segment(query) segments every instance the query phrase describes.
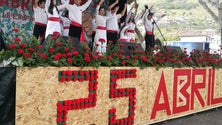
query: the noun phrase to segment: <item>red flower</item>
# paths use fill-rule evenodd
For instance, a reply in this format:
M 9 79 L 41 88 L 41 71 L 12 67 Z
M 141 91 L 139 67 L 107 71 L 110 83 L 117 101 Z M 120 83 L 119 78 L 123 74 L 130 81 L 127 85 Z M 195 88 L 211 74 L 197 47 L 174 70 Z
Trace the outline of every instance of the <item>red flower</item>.
M 34 49 L 30 47 L 31 48 L 28 48 L 29 51 L 34 52 Z
M 61 42 L 57 42 L 54 44 L 58 47 L 62 45 Z
M 68 53 L 67 54 L 68 57 L 72 57 L 72 53 L 70 52 Z
M 41 58 L 44 59 L 46 59 L 46 54 L 41 54 Z
M 60 57 L 57 55 L 55 55 L 54 58 L 55 61 L 59 60 Z
M 114 57 L 119 56 L 115 53 L 113 53 L 113 55 Z
M 120 47 L 125 47 L 125 45 L 124 44 L 120 44 Z
M 21 39 L 19 38 L 14 38 L 14 41 L 17 42 L 21 42 Z
M 30 53 L 26 53 L 24 54 L 25 58 L 30 58 Z
M 54 33 L 53 31 L 53 35 L 60 36 L 60 32 L 55 31 Z
M 21 46 L 19 47 L 25 48 L 27 45 L 25 43 L 23 43 L 19 45 Z
M 14 32 L 18 32 L 19 31 L 18 28 L 14 28 L 12 29 Z
M 100 38 L 99 41 L 100 42 L 105 43 L 105 39 Z
M 69 48 L 64 47 L 64 51 L 67 52 L 69 52 Z
M 72 58 L 68 58 L 67 60 L 69 64 L 72 64 Z
M 84 53 L 85 58 L 86 57 L 89 57 L 89 53 Z
M 76 56 L 78 56 L 80 54 L 76 51 L 75 51 L 72 53 Z
M 18 54 L 23 54 L 25 52 L 21 49 L 19 49 L 17 50 Z
M 85 57 L 84 61 L 85 59 L 85 62 L 89 63 L 90 62 L 90 58 L 89 57 Z
M 56 40 L 57 38 L 57 36 L 56 35 L 52 35 L 51 38 L 52 40 Z
M 42 45 L 38 45 L 37 48 L 39 49 L 43 48 Z
M 54 53 L 55 52 L 54 48 L 50 47 L 48 51 L 51 53 Z
M 107 60 L 111 60 L 112 59 L 111 56 L 107 56 Z
M 121 63 L 123 66 L 127 63 L 123 60 Z
M 14 44 L 9 44 L 9 48 L 11 49 L 15 49 L 16 47 L 16 45 Z
M 91 57 L 94 59 L 98 58 L 94 55 Z

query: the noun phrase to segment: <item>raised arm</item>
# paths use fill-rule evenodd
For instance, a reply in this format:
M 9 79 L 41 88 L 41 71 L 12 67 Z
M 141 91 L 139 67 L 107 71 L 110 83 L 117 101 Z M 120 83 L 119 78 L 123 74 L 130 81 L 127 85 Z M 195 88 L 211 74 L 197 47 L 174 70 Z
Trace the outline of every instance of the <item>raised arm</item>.
M 50 0 L 46 0 L 45 7 L 46 12 L 48 12 L 48 9 L 50 5 Z
M 102 5 L 105 0 L 100 0 L 100 1 L 97 6 L 96 9 L 96 15 L 99 15 L 99 9 L 101 5 Z
M 81 6 L 79 6 L 80 8 L 80 10 L 85 11 L 89 6 L 92 1 L 93 0 L 88 0 L 86 3 Z
M 36 8 L 38 7 L 38 1 L 40 0 L 35 0 L 33 7 Z
M 117 4 L 118 4 L 119 0 L 116 0 L 115 2 L 110 5 L 109 6 L 107 11 L 110 12 L 113 7 Z
M 121 17 L 124 16 L 125 12 L 126 12 L 127 4 L 126 2 L 124 5 L 124 9 L 122 10 L 120 14 L 121 14 Z

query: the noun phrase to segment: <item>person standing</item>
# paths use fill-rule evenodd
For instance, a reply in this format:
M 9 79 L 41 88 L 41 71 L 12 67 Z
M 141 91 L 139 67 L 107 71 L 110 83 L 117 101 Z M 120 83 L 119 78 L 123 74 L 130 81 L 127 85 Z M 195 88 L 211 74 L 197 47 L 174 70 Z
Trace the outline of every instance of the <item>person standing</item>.
M 114 17 L 112 16 L 108 16 L 110 17 L 105 16 L 105 9 L 102 7 L 100 7 L 104 1 L 105 0 L 100 0 L 100 1 L 96 8 L 96 16 L 95 14 L 96 22 L 97 25 L 95 37 L 94 44 L 95 51 L 99 53 L 99 55 L 105 54 L 106 52 L 107 39 L 106 24 L 107 20 L 111 19 Z
M 38 39 L 41 41 L 39 42 L 43 42 L 44 40 L 46 30 L 47 20 L 47 15 L 45 9 L 45 0 L 35 0 L 34 7 L 33 5 L 34 14 L 34 18 L 35 22 L 33 31 L 33 35 Z
M 46 31 L 45 37 L 46 39 L 49 34 L 54 34 L 52 33 L 57 32 L 61 34 L 61 28 L 60 19 L 59 10 L 61 10 L 65 8 L 65 4 L 57 6 L 56 0 L 46 0 L 46 12 L 48 16 L 48 21 Z
M 74 0 L 74 4 L 72 5 L 68 3 L 66 6 L 67 10 L 68 8 L 69 13 L 70 25 L 69 32 L 69 36 L 72 38 L 78 38 L 79 41 L 81 37 L 84 37 L 82 24 L 82 15 L 83 11 L 85 11 L 88 7 L 90 4 L 92 0 L 88 0 L 85 4 L 81 5 L 81 0 Z
M 119 0 L 116 0 L 114 3 L 110 4 L 109 8 L 108 6 L 107 16 L 113 16 L 113 18 L 111 18 L 111 19 L 107 21 L 107 40 L 109 44 L 109 40 L 110 41 L 114 42 L 115 45 L 116 41 L 117 43 L 119 30 L 118 19 L 119 21 L 121 17 L 125 14 L 126 10 L 127 4 L 124 5 L 124 9 L 122 10 L 120 14 L 117 14 L 118 9 L 119 11 L 119 6 L 115 6 L 118 4 Z
M 158 22 L 161 18 L 165 16 L 165 14 L 164 14 L 159 17 L 158 17 L 156 21 L 153 19 L 153 14 L 155 14 L 151 12 L 151 9 L 146 9 L 146 11 L 144 15 L 144 24 L 146 32 L 145 39 L 145 44 L 146 48 L 145 49 L 148 53 L 152 47 L 153 48 L 155 44 L 154 41 L 154 24 Z
M 143 15 L 140 15 L 136 16 L 135 13 L 132 12 L 134 8 L 135 9 L 139 6 L 135 3 L 134 3 L 128 13 L 125 21 L 125 24 L 129 26 L 128 31 L 127 33 L 129 37 L 131 42 L 135 42 L 135 30 L 136 24 L 142 16 Z

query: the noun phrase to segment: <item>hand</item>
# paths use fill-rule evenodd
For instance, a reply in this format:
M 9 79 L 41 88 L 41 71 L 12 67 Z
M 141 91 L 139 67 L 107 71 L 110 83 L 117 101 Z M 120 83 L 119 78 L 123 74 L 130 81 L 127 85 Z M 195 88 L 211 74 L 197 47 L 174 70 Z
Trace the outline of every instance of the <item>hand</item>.
M 120 0 L 116 0 L 115 3 L 117 4 L 119 1 Z

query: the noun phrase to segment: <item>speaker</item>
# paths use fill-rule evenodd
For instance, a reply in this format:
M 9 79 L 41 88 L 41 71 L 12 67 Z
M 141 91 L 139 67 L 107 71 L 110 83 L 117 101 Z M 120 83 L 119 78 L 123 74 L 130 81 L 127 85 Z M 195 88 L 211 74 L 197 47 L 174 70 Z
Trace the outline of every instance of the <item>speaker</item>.
M 140 43 L 137 43 L 123 42 L 118 43 L 121 45 L 121 44 L 124 46 L 121 46 L 121 50 L 125 51 L 123 53 L 123 55 L 128 56 L 132 55 L 133 54 L 132 51 L 133 49 L 134 52 L 140 50 L 138 51 L 143 51 L 142 47 Z
M 180 46 L 164 46 L 164 48 L 168 49 L 172 49 L 178 52 L 183 53 L 183 52 Z

